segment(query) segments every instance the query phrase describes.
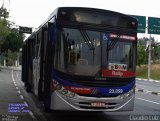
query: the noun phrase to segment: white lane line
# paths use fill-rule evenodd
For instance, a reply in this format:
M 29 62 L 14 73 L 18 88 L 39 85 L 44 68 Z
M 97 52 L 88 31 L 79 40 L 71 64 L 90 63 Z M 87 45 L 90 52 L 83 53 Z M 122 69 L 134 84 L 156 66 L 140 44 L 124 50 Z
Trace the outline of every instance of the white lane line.
M 33 120 L 37 120 L 33 113 L 31 112 L 33 111 L 29 111 L 29 115 L 31 116 Z M 13 69 L 12 72 L 12 79 L 14 83 L 15 81 L 15 80 L 13 76 Z M 28 107 L 27 101 L 26 103 L 24 100 L 24 104 Z M 23 95 L 20 95 L 20 98 L 23 99 L 24 99 Z M 17 91 L 18 89 L 18 87 L 16 86 Z M 18 85 L 16 83 L 13 84 Z
M 28 106 L 28 104 L 25 100 L 24 103 L 27 108 Z
M 156 104 L 160 105 L 160 103 L 148 100 L 141 98 L 137 98 L 136 96 L 136 99 L 142 100 L 148 102 L 155 104 Z
M 20 90 L 18 89 L 20 88 L 16 87 L 17 90 Z
M 141 81 L 151 82 L 155 82 L 160 83 L 160 81 L 159 80 L 155 80 L 149 79 L 151 80 L 146 79 L 136 78 L 136 80 Z
M 149 87 L 151 86 L 140 85 L 142 84 L 136 84 L 136 86 L 145 87 Z
M 12 73 L 12 79 L 14 83 L 15 81 L 15 80 L 13 76 L 13 69 L 11 73 Z
M 20 98 L 23 99 L 24 99 L 23 95 L 20 95 Z
M 16 91 L 20 94 L 21 94 L 21 91 L 20 90 Z
M 152 91 L 146 90 L 143 91 L 146 93 L 152 93 Z
M 36 118 L 32 112 L 33 111 L 29 111 L 29 115 L 34 119 L 36 119 Z

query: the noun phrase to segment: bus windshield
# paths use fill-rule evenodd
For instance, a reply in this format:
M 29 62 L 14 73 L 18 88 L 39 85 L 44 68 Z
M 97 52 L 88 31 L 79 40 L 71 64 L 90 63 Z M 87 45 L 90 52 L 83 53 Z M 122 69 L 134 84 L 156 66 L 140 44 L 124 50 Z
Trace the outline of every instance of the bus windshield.
M 109 37 L 109 33 L 106 40 L 103 39 L 103 36 L 104 32 L 92 31 L 88 30 L 74 29 L 68 28 L 64 28 L 58 31 L 58 36 L 55 48 L 56 51 L 54 59 L 54 65 L 55 69 L 61 72 L 63 72 L 67 74 L 77 75 L 90 76 L 100 76 L 101 74 L 101 69 L 104 68 L 110 70 L 116 70 L 111 67 L 114 66 L 122 66 L 125 68 L 121 71 L 134 71 L 135 48 L 135 44 L 130 40 L 125 40 L 121 37 Z M 126 39 L 134 39 L 130 36 L 122 36 Z
M 134 71 L 134 67 L 133 69 L 135 62 L 134 64 L 135 55 L 135 51 L 136 47 L 134 43 L 133 42 L 129 42 L 123 41 L 114 40 L 116 42 L 113 42 L 113 40 L 108 41 L 110 42 L 108 42 L 106 55 L 108 58 L 108 69 L 111 70 L 115 70 L 111 67 L 117 65 L 121 65 L 125 67 L 120 70 L 124 71 L 128 71 L 126 70 L 133 71 Z
M 93 76 L 97 75 L 100 71 L 101 67 L 101 49 L 100 32 L 86 30 L 74 29 L 66 28 L 64 28 L 58 31 L 58 40 L 56 43 L 56 53 L 54 59 L 54 67 L 59 71 L 70 74 L 76 75 Z

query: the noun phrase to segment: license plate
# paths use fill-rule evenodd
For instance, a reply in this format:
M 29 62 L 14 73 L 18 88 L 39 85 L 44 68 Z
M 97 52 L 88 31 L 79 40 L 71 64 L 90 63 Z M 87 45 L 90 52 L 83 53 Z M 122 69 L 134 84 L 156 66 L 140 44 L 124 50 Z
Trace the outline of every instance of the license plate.
M 90 104 L 92 105 L 90 106 L 97 107 L 104 107 L 105 105 L 105 103 L 101 102 L 95 102 Z

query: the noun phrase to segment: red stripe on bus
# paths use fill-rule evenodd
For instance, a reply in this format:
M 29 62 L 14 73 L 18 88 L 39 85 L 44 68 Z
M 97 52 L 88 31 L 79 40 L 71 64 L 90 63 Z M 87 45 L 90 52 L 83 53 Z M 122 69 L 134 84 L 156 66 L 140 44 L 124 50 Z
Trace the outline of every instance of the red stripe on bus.
M 82 94 L 89 94 L 93 91 L 92 90 L 91 88 L 86 88 L 76 87 L 68 86 L 64 86 L 64 88 L 72 92 Z
M 116 70 L 112 70 L 102 69 L 102 77 L 134 77 L 135 76 L 135 72 L 129 71 L 124 71 Z

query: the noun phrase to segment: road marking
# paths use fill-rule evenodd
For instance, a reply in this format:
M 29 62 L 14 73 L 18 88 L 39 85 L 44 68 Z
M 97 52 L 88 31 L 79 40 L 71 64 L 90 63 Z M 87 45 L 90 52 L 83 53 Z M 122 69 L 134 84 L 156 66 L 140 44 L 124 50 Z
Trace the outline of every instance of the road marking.
M 143 91 L 146 93 L 152 93 L 152 91 L 146 90 Z
M 11 73 L 12 73 L 12 79 L 14 83 L 15 81 L 15 80 L 13 76 L 13 69 Z
M 28 106 L 28 104 L 25 100 L 24 103 L 27 108 Z
M 137 98 L 136 96 L 136 99 L 142 100 L 148 102 L 155 104 L 156 104 L 160 105 L 160 103 L 148 100 L 141 98 Z
M 20 98 L 23 99 L 24 99 L 23 95 L 20 95 Z
M 138 83 L 150 86 L 151 85 L 156 85 L 157 87 L 157 84 L 153 83 L 146 83 L 138 81 L 135 83 L 138 84 Z
M 33 120 L 37 120 L 37 119 L 32 112 L 32 111 L 29 110 L 29 114 L 32 118 Z M 18 88 L 15 80 L 13 74 L 13 69 L 12 72 L 12 79 L 14 83 L 14 86 L 15 84 L 17 91 L 18 89 Z M 23 95 L 20 95 L 20 98 L 24 100 L 24 99 Z M 27 105 L 28 108 L 28 105 L 26 101 L 24 101 L 24 104 Z M 18 93 L 20 94 L 21 93 L 19 89 Z M 19 80 L 21 80 L 20 78 Z
M 20 94 L 21 94 L 21 91 L 20 90 L 16 91 Z
M 36 119 L 36 118 L 32 112 L 33 111 L 29 111 L 29 115 L 34 119 Z
M 135 91 L 138 92 L 148 93 L 156 95 L 160 95 L 160 91 L 154 91 L 142 89 L 140 88 L 136 88 Z
M 144 81 L 151 82 L 155 82 L 160 83 L 160 81 L 159 80 L 155 80 L 149 79 L 151 80 L 146 79 L 136 78 L 136 80 Z
M 142 85 L 140 84 L 136 84 L 136 86 L 146 87 L 150 87 L 148 86 Z

